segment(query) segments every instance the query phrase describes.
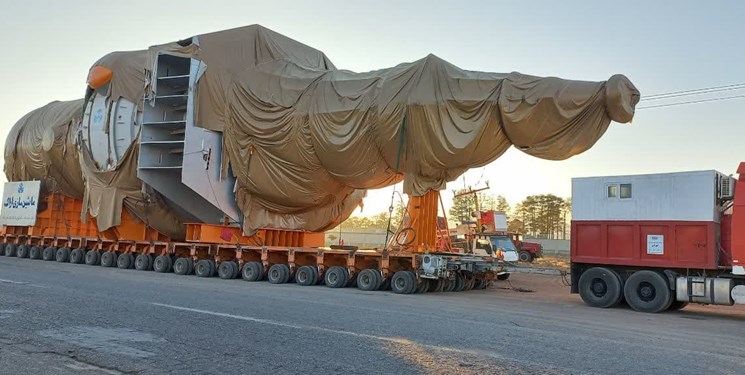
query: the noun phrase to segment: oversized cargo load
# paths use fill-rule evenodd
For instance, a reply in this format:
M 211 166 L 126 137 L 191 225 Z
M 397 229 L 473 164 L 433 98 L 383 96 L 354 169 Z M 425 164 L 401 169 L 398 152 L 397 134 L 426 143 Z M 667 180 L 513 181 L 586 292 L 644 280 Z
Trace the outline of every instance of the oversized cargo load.
M 467 170 L 494 161 L 512 145 L 531 155 L 552 160 L 564 159 L 588 150 L 603 135 L 611 121 L 630 122 L 640 94 L 626 77 L 617 74 L 607 81 L 591 82 L 463 70 L 434 56 L 386 69 L 359 74 L 337 69 L 323 53 L 260 26 L 253 26 L 205 34 L 139 51 L 112 53 L 100 59 L 90 70 L 88 91 L 79 109 L 54 116 L 60 121 L 34 121 L 28 116 L 17 123 L 6 143 L 6 174 L 9 179 L 45 179 L 68 195 L 83 196 L 84 205 L 102 231 L 119 224 L 123 205 L 140 219 L 172 238 L 184 238 L 184 222 L 241 225 L 248 236 L 263 227 L 323 231 L 347 218 L 365 195 L 365 190 L 404 181 L 404 191 L 416 197 L 438 190 Z M 38 155 L 38 140 L 27 134 L 46 134 L 54 145 L 54 156 L 41 159 L 34 168 L 27 168 L 26 155 Z M 77 159 L 84 182 L 57 173 Z M 36 111 L 43 114 L 55 108 L 43 108 Z

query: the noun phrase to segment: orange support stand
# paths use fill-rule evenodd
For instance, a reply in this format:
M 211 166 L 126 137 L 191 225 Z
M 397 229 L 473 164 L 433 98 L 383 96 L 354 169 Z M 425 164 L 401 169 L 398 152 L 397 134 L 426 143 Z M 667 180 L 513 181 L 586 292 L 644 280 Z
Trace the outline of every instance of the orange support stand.
M 440 192 L 435 190 L 431 190 L 422 196 L 410 196 L 408 203 L 407 210 L 409 217 L 406 233 L 406 239 L 404 242 L 410 247 L 410 251 L 418 253 L 422 253 L 430 251 L 435 251 L 437 247 L 437 234 L 439 230 L 438 223 L 438 211 L 440 203 Z

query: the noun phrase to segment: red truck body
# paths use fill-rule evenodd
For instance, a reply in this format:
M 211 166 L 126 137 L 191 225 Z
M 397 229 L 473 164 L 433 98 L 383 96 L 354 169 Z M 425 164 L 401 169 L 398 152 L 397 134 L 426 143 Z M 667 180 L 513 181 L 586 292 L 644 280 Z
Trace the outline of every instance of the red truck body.
M 745 162 L 739 164 L 737 180 L 716 171 L 699 171 L 644 175 L 591 177 L 572 179 L 573 219 L 571 226 L 571 293 L 579 293 L 585 303 L 591 306 L 605 308 L 614 306 L 625 299 L 634 310 L 645 312 L 657 312 L 681 308 L 690 302 L 729 305 L 745 302 L 745 186 Z

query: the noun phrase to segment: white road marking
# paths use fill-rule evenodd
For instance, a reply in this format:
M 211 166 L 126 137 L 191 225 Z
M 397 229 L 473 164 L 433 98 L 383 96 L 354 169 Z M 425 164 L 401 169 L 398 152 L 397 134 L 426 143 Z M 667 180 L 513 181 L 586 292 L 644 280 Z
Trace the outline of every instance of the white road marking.
M 22 285 L 24 284 L 28 284 L 25 282 L 14 281 L 12 280 L 0 279 L 0 282 L 5 283 L 18 284 Z
M 252 317 L 191 308 L 159 303 L 150 303 L 153 305 L 178 310 L 210 315 L 270 325 L 287 328 L 305 330 L 311 330 L 368 339 L 401 344 L 411 344 L 430 349 L 465 354 L 490 357 L 500 359 L 505 359 L 505 357 L 496 353 L 492 352 L 469 350 L 465 350 L 448 347 L 418 343 L 402 338 L 378 336 L 342 330 L 313 326 L 293 324 L 272 320 Z

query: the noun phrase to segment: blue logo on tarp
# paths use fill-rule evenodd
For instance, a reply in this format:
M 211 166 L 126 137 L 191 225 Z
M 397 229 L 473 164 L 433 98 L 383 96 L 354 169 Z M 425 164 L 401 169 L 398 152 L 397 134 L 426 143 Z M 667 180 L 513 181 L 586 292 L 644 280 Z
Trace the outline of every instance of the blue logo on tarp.
M 24 191 L 24 187 L 23 183 L 20 183 L 18 187 L 18 190 L 17 190 L 19 194 L 23 193 Z

